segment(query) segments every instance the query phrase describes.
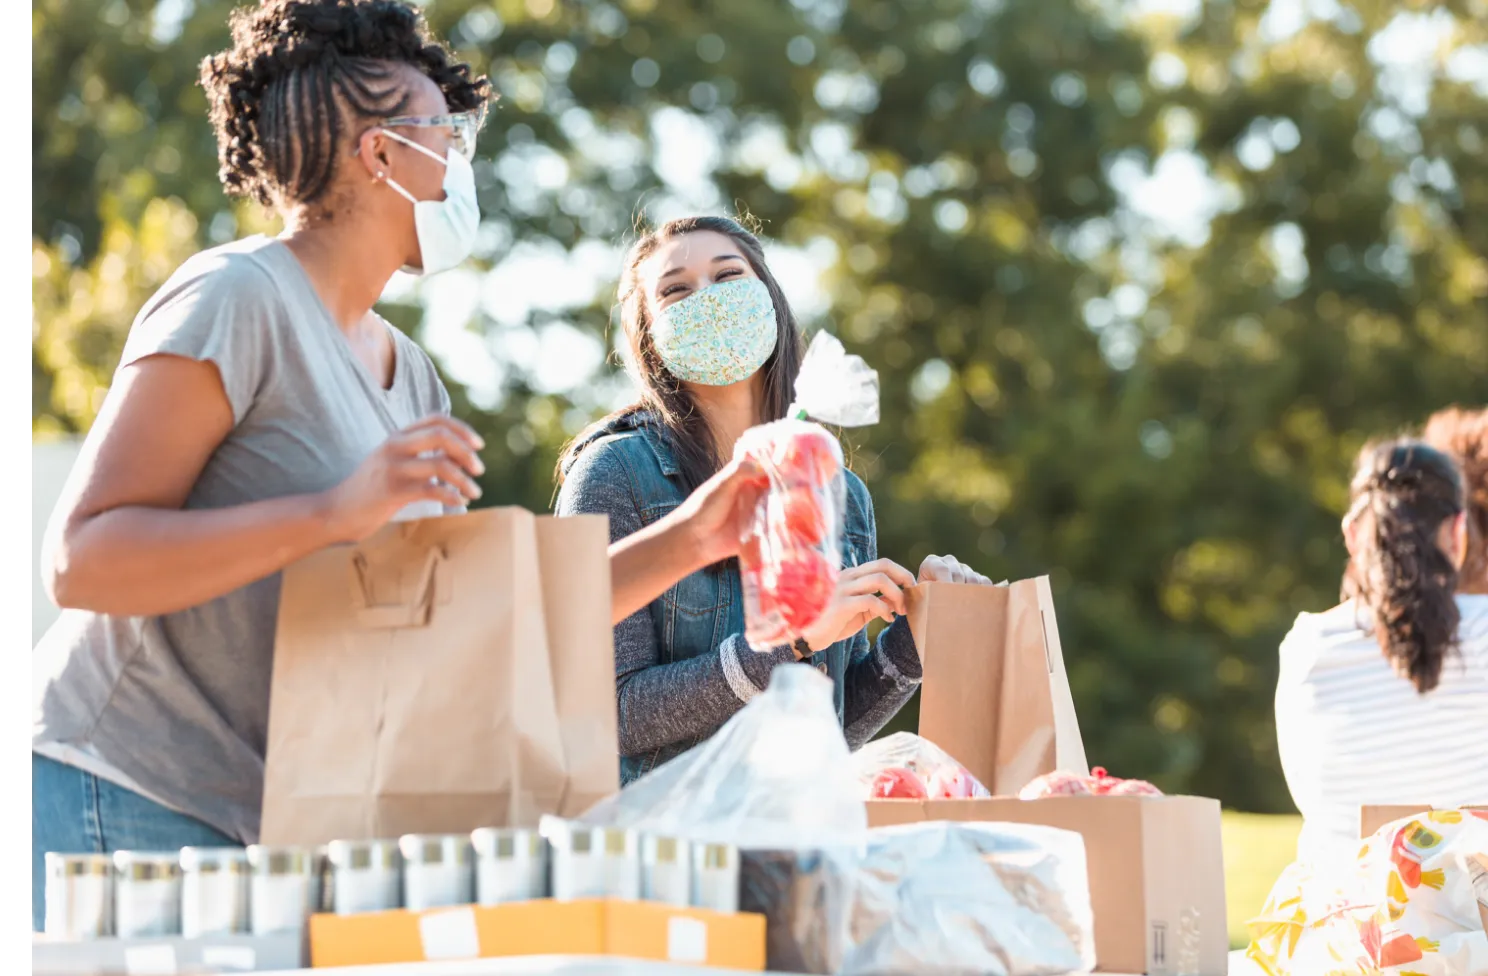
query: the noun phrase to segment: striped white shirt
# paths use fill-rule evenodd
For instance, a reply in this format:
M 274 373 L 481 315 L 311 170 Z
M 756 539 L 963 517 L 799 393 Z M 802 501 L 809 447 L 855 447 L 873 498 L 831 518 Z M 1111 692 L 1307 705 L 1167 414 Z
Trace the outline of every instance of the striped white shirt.
M 1298 845 L 1299 860 L 1355 856 L 1359 847 L 1359 807 L 1365 804 L 1428 804 L 1438 807 L 1488 803 L 1488 596 L 1460 596 L 1459 652 L 1445 659 L 1438 688 L 1424 695 L 1391 669 L 1372 633 L 1359 625 L 1370 621 L 1368 611 L 1349 602 L 1322 614 L 1301 614 L 1280 647 L 1280 671 L 1275 703 L 1280 760 L 1294 801 L 1305 821 Z

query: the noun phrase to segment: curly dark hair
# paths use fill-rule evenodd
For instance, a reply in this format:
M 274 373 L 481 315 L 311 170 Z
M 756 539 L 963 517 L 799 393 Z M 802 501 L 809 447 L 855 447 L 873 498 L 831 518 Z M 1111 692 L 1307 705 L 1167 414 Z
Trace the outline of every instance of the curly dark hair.
M 231 18 L 233 47 L 203 60 L 199 77 L 210 103 L 210 116 L 218 138 L 221 180 L 229 195 L 252 197 L 267 206 L 284 202 L 315 203 L 323 197 L 335 177 L 338 154 L 350 120 L 395 117 L 411 97 L 397 79 L 398 64 L 410 65 L 440 87 L 452 113 L 474 110 L 485 104 L 491 93 L 486 77 L 473 77 L 470 65 L 455 60 L 447 47 L 432 38 L 420 12 L 399 0 L 264 0 L 260 5 L 236 9 Z
M 1373 614 L 1373 628 L 1383 652 L 1398 674 L 1408 678 L 1422 694 L 1438 686 L 1444 658 L 1456 645 L 1460 613 L 1455 599 L 1459 573 L 1438 543 L 1442 524 L 1465 510 L 1461 477 L 1451 458 L 1418 440 L 1401 439 L 1368 446 L 1362 452 L 1351 488 L 1353 502 L 1346 521 L 1371 516 L 1372 523 L 1344 578 L 1343 599 L 1355 599 Z
M 1488 594 L 1488 408 L 1468 409 L 1453 407 L 1435 413 L 1428 421 L 1421 438 L 1429 445 L 1454 457 L 1462 472 L 1468 516 L 1468 555 L 1461 572 L 1460 590 L 1465 593 Z

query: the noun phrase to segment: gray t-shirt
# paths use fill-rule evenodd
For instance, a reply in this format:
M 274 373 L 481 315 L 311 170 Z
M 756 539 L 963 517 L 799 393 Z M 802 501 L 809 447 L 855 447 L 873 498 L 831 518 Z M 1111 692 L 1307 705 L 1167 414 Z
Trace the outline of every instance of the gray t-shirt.
M 234 427 L 209 460 L 185 502 L 188 509 L 219 508 L 331 488 L 343 480 L 391 434 L 426 415 L 449 412 L 450 400 L 428 356 L 394 327 L 396 366 L 391 388 L 385 390 L 359 362 L 291 251 L 280 241 L 258 236 L 194 255 L 140 311 L 127 340 L 120 367 L 159 353 L 215 363 L 233 411 Z M 33 655 L 33 751 L 87 769 L 251 844 L 258 837 L 279 580 L 277 573 L 198 607 L 160 617 L 131 618 L 68 610 L 44 636 Z M 441 515 L 440 505 L 429 503 L 400 516 Z

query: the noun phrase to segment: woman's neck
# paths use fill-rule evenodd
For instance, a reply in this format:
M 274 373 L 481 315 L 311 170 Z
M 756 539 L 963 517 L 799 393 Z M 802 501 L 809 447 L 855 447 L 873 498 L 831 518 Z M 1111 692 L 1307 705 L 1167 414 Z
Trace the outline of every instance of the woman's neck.
M 341 329 L 350 335 L 363 327 L 367 314 L 379 299 L 392 275 L 401 265 L 401 258 L 390 251 L 386 238 L 349 214 L 343 213 L 334 220 L 312 220 L 293 215 L 287 218 L 286 227 L 280 238 L 298 259 L 323 303 Z
M 757 372 L 753 377 L 740 383 L 722 387 L 692 386 L 691 392 L 697 408 L 707 422 L 715 440 L 715 445 L 723 460 L 732 456 L 735 444 L 745 431 L 761 423 L 761 402 L 763 394 L 763 375 Z

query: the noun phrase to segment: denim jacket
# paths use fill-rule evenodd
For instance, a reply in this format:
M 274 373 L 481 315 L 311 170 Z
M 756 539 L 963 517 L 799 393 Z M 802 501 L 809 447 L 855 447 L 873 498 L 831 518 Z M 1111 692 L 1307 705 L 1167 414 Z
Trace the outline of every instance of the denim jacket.
M 796 661 L 789 646 L 762 653 L 751 650 L 745 642 L 743 596 L 738 568 L 694 572 L 615 628 L 615 658 L 622 784 L 631 781 L 711 736 L 742 706 L 766 688 L 773 668 Z M 557 515 L 606 514 L 613 542 L 663 518 L 683 501 L 687 494 L 665 432 L 647 413 L 637 412 L 598 426 L 585 433 L 566 467 L 556 506 Z M 920 683 L 921 665 L 906 619 L 900 619 L 884 630 L 871 648 L 865 630 L 814 655 L 808 662 L 833 680 L 836 710 L 850 748 L 856 749 L 873 737 L 911 696 Z M 876 528 L 871 499 L 862 480 L 848 472 L 843 564 L 853 566 L 877 559 Z

